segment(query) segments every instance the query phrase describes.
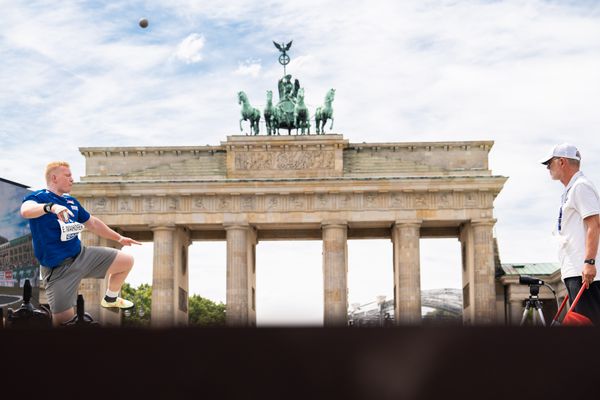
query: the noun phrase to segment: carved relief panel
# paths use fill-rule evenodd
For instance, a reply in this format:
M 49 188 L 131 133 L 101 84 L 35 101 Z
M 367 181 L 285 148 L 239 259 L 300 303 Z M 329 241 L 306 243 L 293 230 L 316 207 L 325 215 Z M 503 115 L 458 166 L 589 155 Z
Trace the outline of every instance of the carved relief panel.
M 334 205 L 332 201 L 333 197 L 333 195 L 328 193 L 316 193 L 314 196 L 314 200 L 313 205 L 315 210 L 328 210 L 334 208 Z
M 337 195 L 337 208 L 340 209 L 350 209 L 354 208 L 354 203 L 355 203 L 354 199 L 355 195 L 351 193 L 342 193 Z
M 236 153 L 234 157 L 234 166 L 237 171 L 253 171 L 270 170 L 274 171 L 297 170 L 312 170 L 333 169 L 335 156 L 333 151 L 290 151 L 286 152 L 280 151 L 267 152 L 259 151 L 253 151 L 251 152 L 244 152 Z
M 306 197 L 304 194 L 291 194 L 288 198 L 288 205 L 290 210 L 293 211 L 299 211 L 304 210 L 307 208 L 307 204 Z
M 124 213 L 128 213 L 133 211 L 133 203 L 131 199 L 127 198 L 120 198 L 118 202 L 118 208 L 119 212 Z
M 240 178 L 244 177 L 253 178 L 276 177 L 297 178 L 343 176 L 343 150 L 347 145 L 347 141 L 337 134 L 325 137 L 310 136 L 289 138 L 281 137 L 229 137 L 225 144 L 227 153 L 227 176 L 231 178 Z
M 251 195 L 242 195 L 240 199 L 240 210 L 243 211 L 255 211 L 256 209 L 256 205 L 257 201 L 255 196 Z

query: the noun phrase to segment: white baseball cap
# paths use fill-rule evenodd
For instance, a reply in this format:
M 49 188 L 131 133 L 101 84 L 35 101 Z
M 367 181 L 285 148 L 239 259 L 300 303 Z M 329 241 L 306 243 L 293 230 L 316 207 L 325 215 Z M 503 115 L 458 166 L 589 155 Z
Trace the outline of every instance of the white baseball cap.
M 579 151 L 574 145 L 567 143 L 563 143 L 555 146 L 547 153 L 547 156 L 540 160 L 540 163 L 547 164 L 552 158 L 556 157 L 560 157 L 578 160 L 579 161 L 581 160 L 581 156 Z

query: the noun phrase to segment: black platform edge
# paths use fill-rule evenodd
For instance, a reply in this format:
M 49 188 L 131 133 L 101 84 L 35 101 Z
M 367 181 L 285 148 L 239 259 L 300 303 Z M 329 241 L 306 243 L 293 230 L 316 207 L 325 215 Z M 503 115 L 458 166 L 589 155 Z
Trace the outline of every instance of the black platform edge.
M 0 399 L 13 390 L 46 396 L 54 390 L 63 398 L 97 398 L 133 396 L 167 396 L 178 399 L 183 395 L 193 398 L 228 399 L 427 399 L 476 397 L 482 399 L 520 399 L 557 397 L 576 399 L 593 397 L 598 370 L 600 328 L 439 327 L 359 328 L 203 328 L 135 329 L 116 328 L 0 329 L 0 341 L 3 345 L 0 372 L 5 384 L 0 386 Z M 20 386 L 7 383 L 21 381 Z

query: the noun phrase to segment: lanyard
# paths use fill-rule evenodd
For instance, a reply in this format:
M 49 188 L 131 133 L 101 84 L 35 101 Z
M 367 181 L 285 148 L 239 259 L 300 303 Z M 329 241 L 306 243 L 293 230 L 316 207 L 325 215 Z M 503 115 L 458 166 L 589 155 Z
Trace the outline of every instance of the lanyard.
M 560 234 L 561 230 L 562 214 L 562 210 L 564 203 L 563 204 L 559 209 L 558 224 L 558 231 Z
M 581 175 L 580 174 L 576 176 L 574 181 L 569 185 L 562 197 L 562 203 L 559 210 L 558 223 L 558 232 L 560 233 L 562 225 L 563 205 L 567 202 L 568 198 L 568 194 L 570 190 Z

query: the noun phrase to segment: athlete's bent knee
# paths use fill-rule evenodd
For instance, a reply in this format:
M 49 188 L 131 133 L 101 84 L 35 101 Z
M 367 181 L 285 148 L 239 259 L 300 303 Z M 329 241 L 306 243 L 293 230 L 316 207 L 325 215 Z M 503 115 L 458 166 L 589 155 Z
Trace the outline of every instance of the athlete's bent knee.
M 118 272 L 123 272 L 131 270 L 134 262 L 134 259 L 132 255 L 122 252 L 123 251 L 118 251 L 117 255 L 110 268 L 109 267 L 109 272 L 113 273 Z
M 134 257 L 131 255 L 126 253 L 122 253 L 123 257 L 123 266 L 129 270 L 131 270 L 134 264 Z

